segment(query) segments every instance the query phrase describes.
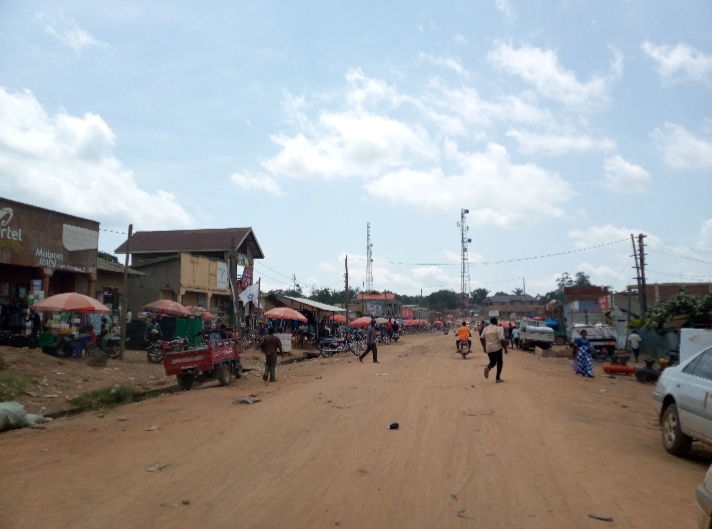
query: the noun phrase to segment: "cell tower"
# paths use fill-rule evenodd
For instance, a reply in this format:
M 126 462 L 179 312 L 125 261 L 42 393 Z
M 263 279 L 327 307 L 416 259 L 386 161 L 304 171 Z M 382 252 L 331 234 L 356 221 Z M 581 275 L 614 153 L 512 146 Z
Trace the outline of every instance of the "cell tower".
M 372 248 L 373 244 L 371 243 L 370 234 L 370 223 L 367 223 L 367 261 L 366 280 L 365 289 L 367 293 L 373 291 L 372 259 Z
M 471 242 L 471 238 L 467 238 L 467 233 L 470 229 L 467 225 L 465 215 L 469 213 L 469 209 L 461 209 L 461 221 L 457 224 L 460 229 L 461 235 L 461 296 L 463 300 L 469 298 L 470 288 L 470 279 L 468 255 L 468 249 L 467 245 Z

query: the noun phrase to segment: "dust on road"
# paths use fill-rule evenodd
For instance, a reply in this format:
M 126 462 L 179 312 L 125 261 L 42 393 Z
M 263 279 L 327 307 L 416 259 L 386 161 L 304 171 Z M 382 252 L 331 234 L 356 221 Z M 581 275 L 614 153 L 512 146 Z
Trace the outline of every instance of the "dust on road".
M 380 364 L 360 363 L 351 355 L 278 367 L 279 382 L 270 385 L 250 376 L 226 388 L 211 386 L 185 393 L 170 395 L 108 411 L 101 419 L 94 413 L 58 420 L 43 430 L 21 430 L 0 435 L 0 511 L 4 528 L 221 527 L 266 528 L 464 527 L 491 528 L 688 528 L 694 525 L 695 491 L 712 459 L 712 453 L 698 446 L 686 460 L 670 456 L 663 450 L 651 399 L 652 387 L 624 377 L 587 380 L 574 376 L 566 359 L 539 359 L 518 350 L 505 356 L 504 385 L 482 378 L 486 357 L 478 348 L 466 361 L 456 354 L 451 336 L 407 336 L 402 343 L 379 347 Z M 234 405 L 233 400 L 255 394 L 261 401 L 251 405 Z M 611 523 L 589 518 L 589 514 L 615 520 Z M 393 421 L 401 424 L 398 430 L 387 429 Z

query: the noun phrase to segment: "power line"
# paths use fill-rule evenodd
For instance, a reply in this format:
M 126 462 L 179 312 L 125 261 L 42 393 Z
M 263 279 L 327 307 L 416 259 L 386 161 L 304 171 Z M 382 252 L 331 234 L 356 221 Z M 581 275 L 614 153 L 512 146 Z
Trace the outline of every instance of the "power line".
M 664 255 L 672 257 L 675 257 L 692 261 L 694 261 L 710 265 L 712 265 L 712 262 L 693 258 L 680 255 L 672 254 L 667 253 L 653 250 L 649 250 L 650 253 L 655 253 L 660 255 Z
M 528 257 L 508 259 L 506 260 L 472 263 L 472 266 L 485 266 L 525 261 L 545 258 L 576 253 L 587 251 L 613 245 L 628 241 L 626 239 L 622 239 L 616 241 L 584 248 L 571 250 L 567 251 Z M 387 264 L 413 266 L 460 266 L 460 263 L 414 263 L 387 261 L 373 261 L 379 264 Z M 357 257 L 353 257 L 354 260 L 364 260 L 361 258 Z
M 663 272 L 655 270 L 647 269 L 651 272 L 657 275 L 662 275 L 679 278 L 712 278 L 712 275 L 693 275 L 675 274 Z
M 697 252 L 705 254 L 712 254 L 712 251 L 700 249 L 701 248 L 688 247 L 680 245 L 676 245 L 668 243 L 664 241 L 657 241 L 660 245 L 665 246 L 672 249 L 681 249 L 694 252 Z

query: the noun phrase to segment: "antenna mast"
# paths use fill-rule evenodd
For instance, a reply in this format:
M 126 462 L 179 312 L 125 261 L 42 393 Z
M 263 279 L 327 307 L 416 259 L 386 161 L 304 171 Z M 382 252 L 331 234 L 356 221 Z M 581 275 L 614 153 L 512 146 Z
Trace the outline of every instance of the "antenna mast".
M 367 261 L 366 280 L 365 289 L 367 293 L 373 291 L 373 285 L 372 262 L 372 245 L 370 235 L 370 221 L 367 225 Z
M 469 229 L 467 225 L 465 215 L 469 214 L 469 209 L 461 209 L 461 221 L 456 225 L 460 228 L 461 236 L 461 296 L 463 300 L 469 298 L 470 290 L 470 279 L 468 255 L 468 250 L 467 246 L 472 240 L 466 236 Z

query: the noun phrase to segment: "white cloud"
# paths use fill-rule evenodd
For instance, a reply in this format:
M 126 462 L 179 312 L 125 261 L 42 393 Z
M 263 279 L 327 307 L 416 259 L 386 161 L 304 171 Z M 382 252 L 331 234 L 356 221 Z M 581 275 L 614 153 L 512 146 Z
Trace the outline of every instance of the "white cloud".
M 533 86 L 541 96 L 557 100 L 567 105 L 576 106 L 584 105 L 607 97 L 611 83 L 621 75 L 623 66 L 622 56 L 617 52 L 612 63 L 610 76 L 598 76 L 585 83 L 580 82 L 574 73 L 564 68 L 560 63 L 556 51 L 549 49 L 543 49 L 528 45 L 515 49 L 510 45 L 499 41 L 495 47 L 487 56 L 488 60 L 498 68 L 512 74 L 518 75 Z
M 564 211 L 559 207 L 573 196 L 574 192 L 570 185 L 556 174 L 550 173 L 535 164 L 512 164 L 503 146 L 491 142 L 484 152 L 461 153 L 453 142 L 447 142 L 445 149 L 448 160 L 459 167 L 459 173 L 448 176 L 440 168 L 421 170 L 406 168 L 390 172 L 368 183 L 364 188 L 373 195 L 388 200 L 395 200 L 402 204 L 410 204 L 428 209 L 448 209 L 464 204 L 469 204 L 472 223 L 479 225 L 494 225 L 507 228 L 531 223 L 533 219 L 564 217 Z M 512 190 L 526 190 L 513 194 Z M 480 192 L 486 188 L 487 193 Z
M 646 190 L 651 181 L 651 175 L 642 167 L 629 162 L 618 155 L 605 159 L 604 167 L 605 175 L 604 185 L 609 188 L 616 191 L 634 193 L 639 193 Z
M 611 224 L 597 227 L 591 227 L 586 230 L 570 230 L 567 236 L 575 240 L 574 247 L 578 249 L 586 248 L 602 244 L 610 243 L 618 240 L 629 239 L 632 233 L 636 234 L 640 233 L 640 229 L 632 229 L 621 227 L 617 227 Z
M 462 35 L 460 34 L 456 34 L 454 38 L 453 36 L 453 41 L 458 44 L 465 44 L 468 42 L 466 38 Z
M 708 248 L 712 247 L 712 219 L 710 219 L 703 223 L 701 229 L 699 245 L 703 247 Z
M 84 48 L 93 46 L 98 47 L 105 46 L 106 44 L 96 39 L 88 32 L 78 27 L 74 21 L 71 21 L 62 28 L 58 30 L 51 25 L 46 25 L 45 29 L 48 34 L 52 35 L 68 46 L 78 52 Z
M 235 173 L 231 175 L 230 179 L 244 191 L 262 190 L 274 196 L 279 196 L 284 194 L 280 187 L 274 179 L 269 176 L 259 172 L 257 175 L 252 175 L 248 170 L 243 173 Z
M 667 122 L 662 129 L 657 128 L 651 133 L 658 148 L 662 153 L 665 163 L 671 167 L 679 169 L 689 168 L 698 169 L 707 169 L 712 168 L 712 141 L 706 141 L 698 138 L 681 126 Z
M 467 77 L 469 76 L 469 72 L 465 69 L 457 59 L 450 57 L 434 57 L 433 55 L 420 52 L 418 59 L 421 60 L 427 60 L 434 64 L 448 68 L 454 71 L 459 75 Z
M 177 202 L 173 194 L 160 190 L 152 193 L 142 190 L 135 180 L 132 171 L 125 168 L 112 152 L 116 136 L 100 116 L 88 113 L 81 117 L 72 116 L 63 111 L 49 116 L 31 92 L 10 93 L 0 87 L 0 177 L 3 195 L 35 205 L 94 219 L 116 226 L 134 223 L 137 229 L 147 229 L 171 227 L 186 227 L 192 224 L 192 218 Z
M 516 14 L 509 0 L 495 0 L 495 4 L 498 10 L 504 14 L 508 20 L 512 20 L 516 18 Z
M 561 155 L 570 152 L 582 153 L 596 150 L 601 151 L 607 151 L 615 149 L 616 145 L 614 141 L 606 137 L 598 138 L 593 138 L 587 135 L 574 133 L 568 134 L 538 134 L 524 131 L 514 130 L 509 130 L 507 135 L 516 139 L 520 143 L 519 151 L 526 154 L 532 154 L 541 153 L 551 155 Z
M 694 80 L 702 80 L 709 79 L 712 74 L 712 55 L 708 55 L 686 44 L 679 44 L 674 47 L 667 45 L 663 45 L 657 46 L 647 40 L 641 46 L 644 52 L 652 58 L 658 63 L 658 72 L 663 79 L 673 79 L 684 76 Z

